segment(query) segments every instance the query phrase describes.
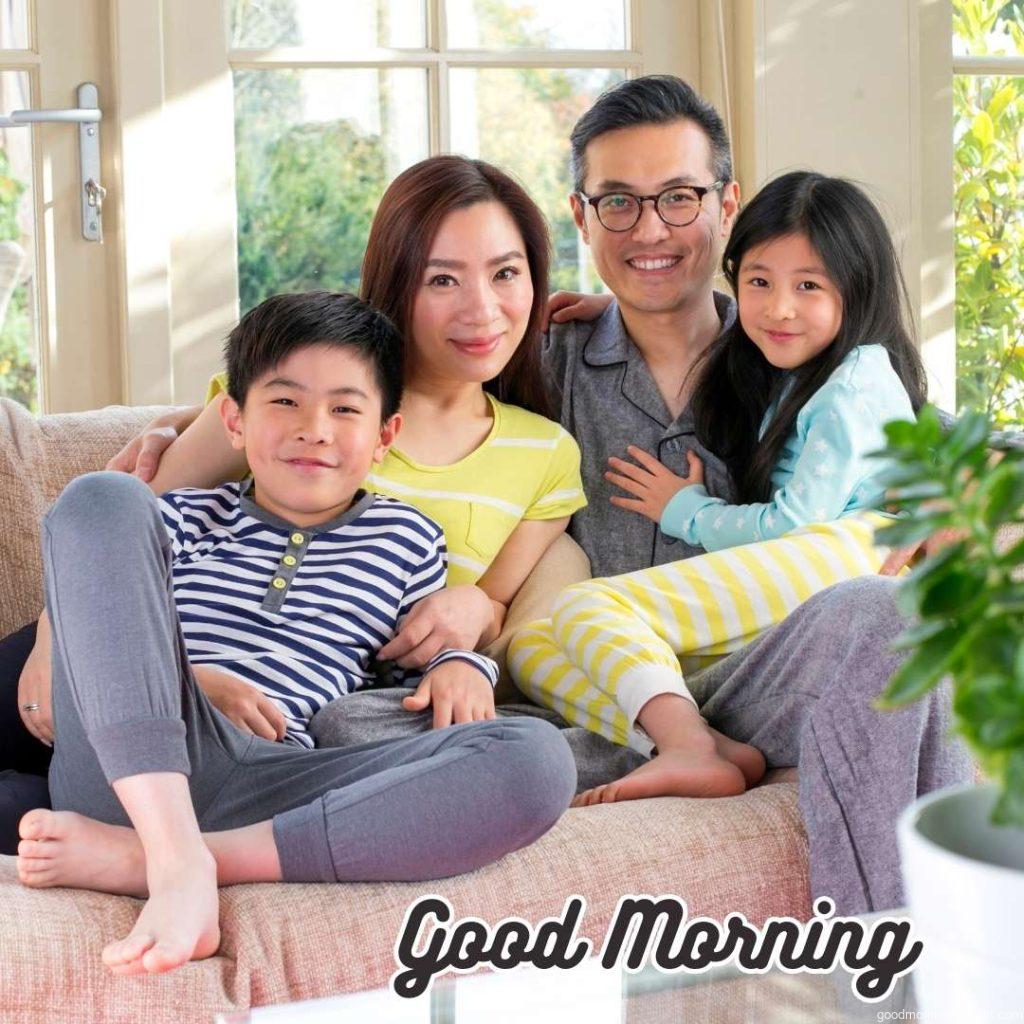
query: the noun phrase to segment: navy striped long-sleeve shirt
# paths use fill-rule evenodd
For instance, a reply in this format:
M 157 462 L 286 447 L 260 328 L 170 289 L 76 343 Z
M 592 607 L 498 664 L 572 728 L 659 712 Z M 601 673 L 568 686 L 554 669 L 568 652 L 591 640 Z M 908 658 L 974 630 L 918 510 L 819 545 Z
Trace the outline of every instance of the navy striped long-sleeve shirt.
M 361 492 L 345 514 L 315 527 L 297 527 L 259 507 L 249 496 L 249 483 L 231 482 L 214 489 L 182 489 L 165 493 L 159 503 L 171 545 L 173 594 L 190 662 L 227 672 L 253 685 L 275 701 L 287 719 L 286 742 L 312 747 L 307 723 L 322 706 L 373 682 L 376 651 L 392 638 L 415 602 L 445 586 L 447 552 L 441 527 L 411 506 L 384 496 Z M 399 684 L 414 686 L 436 665 L 455 658 L 471 662 L 495 685 L 498 666 L 476 651 L 446 650 L 437 655 L 423 670 L 395 670 Z

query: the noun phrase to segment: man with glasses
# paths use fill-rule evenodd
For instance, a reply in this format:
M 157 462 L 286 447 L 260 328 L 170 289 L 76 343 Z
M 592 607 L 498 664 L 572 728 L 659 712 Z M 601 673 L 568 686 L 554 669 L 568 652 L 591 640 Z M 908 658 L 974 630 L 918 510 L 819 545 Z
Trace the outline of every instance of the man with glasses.
M 648 451 L 679 476 L 688 476 L 687 449 L 704 460 L 707 492 L 732 501 L 731 483 L 724 464 L 698 442 L 689 406 L 690 368 L 736 314 L 732 299 L 713 290 L 713 279 L 739 204 L 726 131 L 718 112 L 678 78 L 650 76 L 627 81 L 604 94 L 577 122 L 571 137 L 574 192 L 570 198 L 577 225 L 614 300 L 596 321 L 552 323 L 542 352 L 555 410 L 580 443 L 588 508 L 574 514 L 570 530 L 590 558 L 594 577 L 636 571 L 703 552 L 664 534 L 649 520 L 610 503 L 617 490 L 605 479 L 609 457 L 625 458 L 630 444 Z M 687 675 L 687 685 L 709 723 L 730 737 L 759 747 L 771 767 L 799 765 L 799 801 L 809 839 L 812 894 L 832 897 L 842 914 L 889 908 L 903 904 L 895 835 L 896 817 L 917 795 L 970 777 L 970 762 L 962 746 L 947 739 L 951 718 L 949 695 L 944 687 L 898 712 L 876 712 L 870 704 L 882 691 L 900 659 L 888 647 L 903 627 L 894 603 L 894 580 L 880 576 L 860 578 L 822 591 L 755 642 L 706 669 Z M 544 661 L 547 672 L 560 653 L 555 647 Z

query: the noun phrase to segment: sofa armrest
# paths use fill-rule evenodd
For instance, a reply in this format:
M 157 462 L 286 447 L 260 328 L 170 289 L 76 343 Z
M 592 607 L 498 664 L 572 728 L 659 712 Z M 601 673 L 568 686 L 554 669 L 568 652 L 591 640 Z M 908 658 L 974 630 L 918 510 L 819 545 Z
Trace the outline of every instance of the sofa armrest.
M 506 670 L 505 657 L 511 637 L 527 623 L 550 615 L 555 598 L 566 586 L 591 578 L 589 560 L 579 545 L 566 534 L 562 534 L 552 544 L 541 558 L 511 603 L 502 632 L 484 652 L 497 661 L 501 671 L 496 690 L 496 702 L 502 703 L 522 699 Z

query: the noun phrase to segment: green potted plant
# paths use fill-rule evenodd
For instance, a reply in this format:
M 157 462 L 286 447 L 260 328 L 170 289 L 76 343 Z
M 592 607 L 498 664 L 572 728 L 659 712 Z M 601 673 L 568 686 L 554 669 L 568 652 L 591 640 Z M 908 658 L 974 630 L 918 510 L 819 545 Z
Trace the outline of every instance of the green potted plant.
M 919 1004 L 930 1020 L 996 1020 L 1000 1014 L 1024 1009 L 1024 977 L 1019 958 L 1019 929 L 1024 917 L 1024 578 L 1024 449 L 1007 444 L 994 452 L 987 415 L 967 413 L 947 432 L 931 406 L 916 421 L 887 424 L 888 456 L 895 464 L 888 482 L 894 502 L 909 515 L 878 533 L 879 542 L 897 547 L 919 541 L 946 527 L 960 537 L 904 577 L 898 595 L 901 610 L 912 623 L 895 644 L 909 652 L 877 705 L 893 709 L 916 699 L 947 677 L 952 680 L 955 731 L 967 741 L 989 782 L 941 791 L 921 798 L 902 815 L 898 831 L 905 888 L 924 952 L 915 976 Z

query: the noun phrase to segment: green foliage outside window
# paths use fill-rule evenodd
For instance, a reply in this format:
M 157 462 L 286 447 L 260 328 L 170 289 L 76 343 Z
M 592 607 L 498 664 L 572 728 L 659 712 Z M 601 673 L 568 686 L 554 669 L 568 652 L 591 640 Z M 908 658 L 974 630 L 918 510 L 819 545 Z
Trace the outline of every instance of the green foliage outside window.
M 999 425 L 1024 423 L 1024 189 L 1024 76 L 958 75 L 954 80 L 955 154 L 957 391 L 959 407 L 986 410 Z M 954 0 L 954 34 L 961 48 L 972 55 L 1004 51 L 1024 56 L 1024 0 Z
M 303 123 L 300 72 L 281 70 L 241 70 L 235 73 L 235 122 L 240 306 L 243 312 L 273 293 L 319 288 L 357 290 L 363 252 L 375 208 L 395 170 L 389 171 L 385 140 L 347 120 Z M 568 133 L 575 120 L 589 105 L 591 97 L 580 92 L 583 79 L 591 91 L 599 91 L 608 73 L 525 68 L 479 71 L 475 87 L 480 116 L 478 139 L 481 156 L 512 172 L 523 182 L 549 218 L 555 251 L 551 287 L 578 287 L 576 232 L 568 202 Z M 528 29 L 532 6 L 507 0 L 480 0 L 481 45 L 546 47 L 545 34 Z M 268 47 L 297 38 L 294 0 L 232 0 L 231 25 L 246 24 L 249 37 L 265 40 Z M 386 72 L 379 75 L 381 114 L 388 109 Z M 386 38 L 387 5 L 380 5 L 380 33 Z
M 37 379 L 35 342 L 28 302 L 28 288 L 20 284 L 13 293 L 0 328 L 0 397 L 10 398 L 37 412 L 36 383 Z M 0 241 L 21 242 L 21 233 L 18 225 L 17 214 L 25 186 L 13 176 L 6 152 L 0 148 Z

